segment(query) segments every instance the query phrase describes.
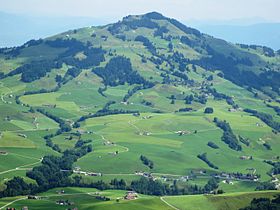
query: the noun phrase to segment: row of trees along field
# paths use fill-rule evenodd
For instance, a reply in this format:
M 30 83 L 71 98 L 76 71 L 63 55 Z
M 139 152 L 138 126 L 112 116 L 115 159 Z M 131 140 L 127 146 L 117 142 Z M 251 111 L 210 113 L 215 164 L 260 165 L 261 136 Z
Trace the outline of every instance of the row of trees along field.
M 242 150 L 242 148 L 237 138 L 234 134 L 230 126 L 230 124 L 225 121 L 222 121 L 215 117 L 214 119 L 214 123 L 220 128 L 223 130 L 222 141 L 223 141 L 232 149 L 238 151 Z
M 280 208 L 280 195 L 277 195 L 276 197 L 271 200 L 272 199 L 266 198 L 255 198 L 251 201 L 250 205 L 244 208 L 238 209 L 241 210 L 279 210 Z

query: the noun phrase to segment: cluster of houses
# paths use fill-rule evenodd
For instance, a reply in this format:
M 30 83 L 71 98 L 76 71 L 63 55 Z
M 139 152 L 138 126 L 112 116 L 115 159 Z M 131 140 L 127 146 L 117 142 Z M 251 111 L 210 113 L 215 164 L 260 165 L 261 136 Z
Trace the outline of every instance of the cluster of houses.
M 42 106 L 50 108 L 56 108 L 56 104 L 42 104 Z
M 176 131 L 175 134 L 179 134 L 180 136 L 185 135 L 191 133 L 188 131 L 184 131 L 178 130 L 180 131 Z
M 254 158 L 251 156 L 240 156 L 239 158 L 242 160 L 252 160 Z
M 211 175 L 216 178 L 219 178 L 224 180 L 223 182 L 228 184 L 232 184 L 234 183 L 230 180 L 252 181 L 257 182 L 259 179 L 258 175 L 255 174 L 257 169 L 251 168 L 246 169 L 251 172 L 246 174 L 238 173 L 226 173 L 224 172 L 220 173 Z M 195 171 L 192 171 L 192 174 L 189 176 L 182 176 L 174 178 L 172 178 L 163 175 L 159 177 L 156 177 L 152 174 L 148 172 L 136 171 L 135 174 L 136 175 L 142 176 L 149 179 L 155 180 L 160 179 L 160 180 L 165 182 L 170 181 L 175 181 L 173 180 L 184 182 L 186 182 L 196 177 L 196 174 L 201 175 L 206 175 L 206 172 L 203 170 L 199 170 Z M 279 184 L 279 189 L 280 187 L 280 182 Z M 277 182 L 278 184 L 278 179 Z
M 258 127 L 263 127 L 263 125 L 262 124 L 257 122 L 256 125 Z
M 29 195 L 28 194 L 27 199 L 32 200 L 38 200 L 43 199 L 39 196 L 31 195 Z
M 0 151 L 0 155 L 8 155 L 8 152 L 6 151 Z
M 125 200 L 133 200 L 137 199 L 138 196 L 136 192 L 132 191 L 127 191 L 126 195 L 124 197 Z
M 226 184 L 233 185 L 234 183 L 232 181 L 228 180 L 223 180 L 222 182 Z
M 73 173 L 87 176 L 102 176 L 102 173 L 95 172 L 91 172 L 81 171 L 79 167 L 75 167 L 75 170 L 74 168 Z
M 113 142 L 111 142 L 107 140 L 103 142 L 103 145 L 108 146 L 114 146 L 117 145 Z
M 273 177 L 271 182 L 276 186 L 274 187 L 278 190 L 280 190 L 280 182 L 278 178 L 274 176 Z
M 56 201 L 57 206 L 58 205 L 65 206 L 69 206 L 74 205 L 74 202 L 72 202 L 68 200 L 60 200 Z
M 138 113 L 133 113 L 132 115 L 136 117 L 139 117 L 140 115 L 140 113 L 136 112 Z
M 228 111 L 231 112 L 243 111 L 243 109 L 241 108 L 229 108 Z
M 110 201 L 111 199 L 110 198 L 105 196 L 102 196 L 98 195 L 100 196 L 96 196 L 94 197 L 98 200 L 105 201 Z
M 235 173 L 219 173 L 221 174 L 216 174 L 212 175 L 216 178 L 219 178 L 229 180 L 233 180 L 233 179 L 237 180 L 248 181 L 256 181 L 254 182 L 258 181 L 259 177 L 257 175 L 251 174 L 247 173 L 249 174 Z
M 152 118 L 152 115 L 147 115 L 149 116 L 143 116 L 142 119 L 148 119 Z
M 19 133 L 18 136 L 22 137 L 23 138 L 27 138 L 27 135 Z
M 216 178 L 222 179 L 224 180 L 223 182 L 228 184 L 232 184 L 234 183 L 230 180 L 250 181 L 254 181 L 255 182 L 259 180 L 259 176 L 257 175 L 256 174 L 256 169 L 252 168 L 248 168 L 247 170 L 251 173 L 244 174 L 240 173 L 226 173 L 224 172 L 211 175 L 212 176 Z M 149 179 L 156 180 L 160 179 L 160 180 L 165 182 L 170 181 L 175 181 L 186 182 L 193 179 L 194 178 L 198 175 L 206 175 L 206 171 L 202 170 L 191 171 L 191 175 L 184 176 L 180 176 L 176 177 L 176 178 L 163 175 L 161 176 L 157 176 L 157 177 L 150 173 L 149 172 L 135 171 L 135 175 L 143 176 L 144 177 Z M 278 183 L 278 180 L 274 181 Z M 279 189 L 280 187 L 280 181 L 279 183 Z
M 175 181 L 186 182 L 190 180 L 191 178 L 188 176 L 181 176 L 177 178 L 172 178 L 164 176 L 161 176 L 159 179 L 162 181 L 166 182 L 169 181 Z
M 150 136 L 151 134 L 151 133 L 147 131 L 142 131 L 144 132 L 141 131 L 137 133 L 139 134 L 137 135 L 144 136 Z
M 55 192 L 60 195 L 62 194 L 65 194 L 65 190 L 62 189 Z
M 10 116 L 6 116 L 4 119 L 4 121 L 11 121 L 11 117 Z
M 11 207 L 7 207 L 9 208 L 6 208 L 6 210 L 16 210 L 16 208 Z M 20 209 L 22 210 L 28 210 L 28 208 L 29 207 L 25 206 Z
M 125 105 L 129 105 L 130 103 L 127 101 L 122 101 L 121 104 Z M 132 104 L 133 104 L 133 103 L 132 102 Z
M 80 129 L 78 131 L 77 129 L 77 134 L 81 134 L 79 135 L 86 134 L 93 134 L 93 132 L 91 131 L 87 131 Z
M 119 151 L 115 151 L 113 152 L 108 152 L 109 155 L 111 155 L 115 156 L 119 154 Z
M 156 180 L 156 178 L 150 173 L 149 172 L 135 171 L 135 175 L 143 176 L 144 177 L 149 179 Z
M 179 181 L 186 182 L 190 180 L 191 178 L 188 176 L 181 176 L 177 178 L 171 178 L 163 175 L 159 177 L 156 177 L 152 175 L 152 174 L 148 172 L 136 171 L 135 174 L 136 175 L 142 176 L 146 178 L 151 179 L 154 181 L 160 179 L 160 180 L 165 182 L 168 181 L 175 181 L 173 180 Z
M 200 170 L 202 169 L 194 170 L 196 169 L 192 170 L 191 171 L 192 176 L 201 175 L 206 175 L 206 170 Z

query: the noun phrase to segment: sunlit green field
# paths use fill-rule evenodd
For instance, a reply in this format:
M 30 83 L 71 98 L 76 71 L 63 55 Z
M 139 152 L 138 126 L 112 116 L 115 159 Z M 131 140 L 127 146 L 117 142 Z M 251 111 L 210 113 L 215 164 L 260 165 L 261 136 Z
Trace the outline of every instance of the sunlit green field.
M 62 189 L 54 189 L 45 193 L 38 195 L 43 198 L 39 200 L 27 200 L 27 199 L 16 201 L 15 203 L 8 205 L 17 209 L 27 206 L 31 209 L 55 209 L 76 208 L 84 210 L 89 209 L 96 209 L 100 210 L 105 209 L 133 209 L 140 210 L 145 209 L 154 210 L 158 209 L 169 210 L 173 209 L 159 199 L 161 198 L 152 196 L 138 195 L 138 199 L 132 200 L 125 200 L 122 198 L 126 195 L 126 191 L 109 190 L 103 191 L 99 191 L 93 188 L 65 188 L 65 194 L 59 194 L 56 192 Z M 0 207 L 5 205 L 19 198 L 5 198 L 0 200 Z M 59 200 L 68 200 L 73 204 L 70 206 L 62 206 L 55 203 Z M 95 198 L 98 195 L 105 196 L 111 200 L 109 201 L 102 201 Z
M 265 181 L 271 178 L 266 174 L 272 167 L 262 161 L 278 156 L 279 146 L 279 136 L 272 133 L 272 129 L 258 119 L 242 111 L 231 112 L 227 111 L 232 107 L 222 100 L 218 101 L 209 98 L 206 105 L 202 105 L 195 102 L 191 105 L 186 105 L 183 100 L 176 100 L 173 105 L 167 97 L 171 95 L 190 94 L 190 90 L 182 86 L 175 87 L 158 85 L 151 89 L 139 91 L 130 98 L 128 106 L 120 102 L 130 87 L 126 86 L 110 87 L 103 93 L 108 97 L 101 96 L 97 91 L 101 80 L 94 75 L 86 76 L 82 74 L 68 83 L 57 92 L 22 96 L 20 100 L 26 104 L 44 109 L 55 115 L 72 122 L 82 116 L 96 111 L 102 108 L 109 98 L 116 101 L 112 108 L 128 110 L 141 110 L 139 118 L 129 114 L 107 116 L 89 119 L 82 123 L 79 129 L 83 132 L 81 139 L 91 139 L 94 151 L 81 158 L 74 164 L 83 170 L 103 173 L 106 177 L 123 176 L 127 181 L 137 171 L 143 171 L 156 173 L 160 176 L 164 174 L 179 175 L 189 175 L 192 170 L 205 169 L 208 173 L 219 172 L 237 172 L 248 173 L 248 168 L 255 168 L 257 174 L 261 174 L 261 180 Z M 16 106 L 13 98 L 5 97 L 4 99 L 11 101 L 10 105 L 3 103 L 1 106 L 9 111 L 2 114 L 3 118 L 10 116 L 10 121 L 2 120 L 3 130 L 0 144 L 3 150 L 9 151 L 13 148 L 19 148 L 20 153 L 29 156 L 31 150 L 37 159 L 47 154 L 54 153 L 50 148 L 46 147 L 42 137 L 47 133 L 54 132 L 58 127 L 57 123 L 41 114 L 28 112 L 28 108 Z M 268 108 L 258 99 L 253 99 L 248 91 L 224 80 L 225 79 L 215 77 L 214 84 L 217 90 L 233 96 L 244 103 L 242 107 L 249 107 L 252 99 L 257 109 L 274 114 L 272 109 Z M 242 151 L 238 152 L 231 149 L 221 140 L 222 131 L 213 122 L 214 116 L 229 122 L 235 134 L 250 139 L 250 146 L 248 147 L 242 144 Z M 10 152 L 7 156 L 0 156 L 1 159 L 15 164 L 5 164 L 1 165 L 3 173 L 2 178 L 11 177 L 11 172 L 7 171 L 23 165 L 36 163 L 29 159 L 22 158 L 18 161 Z M 73 148 L 78 139 L 70 132 L 57 136 L 52 139 L 54 143 L 59 145 L 63 150 Z M 247 185 L 243 181 L 238 186 L 220 185 L 227 192 L 238 191 L 239 186 L 243 191 L 254 189 L 256 185 Z M 218 171 L 211 168 L 196 156 L 205 152 L 209 160 L 219 167 Z M 155 163 L 152 170 L 145 166 L 139 159 L 140 155 L 145 155 Z M 173 113 L 178 109 L 187 106 L 192 107 L 194 111 L 187 113 Z M 208 141 L 212 141 L 221 148 L 215 150 L 207 146 Z M 203 113 L 206 106 L 214 108 L 214 113 L 208 115 Z M 144 99 L 155 104 L 151 107 L 145 106 L 140 102 Z M 262 144 L 267 141 L 272 147 L 271 151 L 266 150 Z M 254 160 L 240 160 L 243 155 L 252 156 Z M 13 87 L 12 79 L 3 84 Z M 15 115 L 11 109 L 22 110 L 19 114 Z M 161 114 L 151 113 L 156 110 L 163 110 Z M 185 131 L 185 135 L 179 136 L 178 131 Z M 199 74 L 193 74 L 196 79 L 201 78 Z M 15 170 L 23 175 L 25 171 Z M 26 138 L 20 137 L 19 134 L 25 134 Z M 200 183 L 195 179 L 192 183 Z M 15 91 L 21 91 L 18 87 Z M 107 177 L 106 181 L 111 181 Z M 67 139 L 72 136 L 71 140 Z
M 212 210 L 222 210 L 226 209 L 237 210 L 248 205 L 253 198 L 265 197 L 271 199 L 280 193 L 278 192 L 269 191 L 261 192 L 230 193 L 221 195 L 199 195 L 177 196 L 173 196 L 155 197 L 138 194 L 137 200 L 124 200 L 123 198 L 127 191 L 115 190 L 108 190 L 102 191 L 92 188 L 57 188 L 37 195 L 41 198 L 37 200 L 27 199 L 24 197 L 4 198 L 0 199 L 0 207 L 9 207 L 20 208 L 27 206 L 32 209 L 65 209 L 66 206 L 57 205 L 55 201 L 63 200 L 67 200 L 73 204 L 68 207 L 74 208 L 75 207 L 82 210 L 87 209 L 130 209 L 158 209 L 169 210 L 177 208 L 183 210 L 203 210 L 207 209 Z M 111 199 L 108 201 L 102 201 L 95 198 L 95 196 L 104 196 Z M 58 194 L 62 189 L 66 192 L 63 194 Z
M 104 173 L 120 173 L 129 174 L 135 171 L 144 170 L 148 171 L 149 169 L 143 166 L 139 158 L 141 154 L 145 155 L 155 162 L 155 167 L 151 171 L 156 173 L 185 175 L 192 170 L 204 168 L 210 171 L 213 170 L 195 156 L 207 151 L 209 159 L 219 166 L 219 171 L 241 172 L 246 173 L 246 169 L 250 167 L 254 167 L 264 180 L 270 178 L 265 174 L 271 167 L 263 162 L 264 159 L 268 159 L 277 154 L 277 146 L 278 137 L 272 134 L 271 129 L 264 125 L 260 128 L 256 126 L 258 119 L 242 113 L 216 112 L 215 114 L 206 116 L 201 112 L 186 114 L 152 114 L 148 113 L 142 114 L 138 118 L 131 115 L 121 115 L 102 117 L 87 120 L 83 126 L 86 130 L 94 133 L 93 143 L 95 151 L 80 159 L 76 164 L 87 170 L 92 170 Z M 221 130 L 216 127 L 212 121 L 214 116 L 218 116 L 221 119 L 227 119 L 236 133 L 251 139 L 252 144 L 248 147 L 243 145 L 243 152 L 232 151 L 225 143 L 220 140 L 221 134 Z M 259 141 L 260 137 L 265 140 L 268 139 L 275 149 L 269 152 L 263 147 Z M 206 143 L 211 140 L 216 143 L 221 149 L 216 150 L 209 148 Z M 240 160 L 241 155 L 252 155 L 254 160 Z M 183 130 L 188 133 L 180 136 L 175 132 Z M 115 143 L 115 145 L 103 145 L 107 141 Z M 119 155 L 113 155 L 109 152 L 119 151 Z M 148 115 L 152 118 L 145 119 Z M 117 166 L 112 169 L 111 165 Z M 214 103 L 210 104 L 215 107 Z M 144 135 L 145 131 L 148 135 Z
M 253 198 L 259 198 L 261 197 L 272 198 L 277 195 L 279 195 L 279 192 L 267 191 L 265 192 L 251 192 L 237 193 L 233 193 L 221 195 L 203 195 L 181 196 L 173 196 L 175 197 L 170 196 L 164 197 L 164 200 L 173 205 L 173 206 L 182 210 L 203 210 L 207 209 L 212 210 L 222 210 L 226 209 L 237 210 L 246 206 L 250 203 Z

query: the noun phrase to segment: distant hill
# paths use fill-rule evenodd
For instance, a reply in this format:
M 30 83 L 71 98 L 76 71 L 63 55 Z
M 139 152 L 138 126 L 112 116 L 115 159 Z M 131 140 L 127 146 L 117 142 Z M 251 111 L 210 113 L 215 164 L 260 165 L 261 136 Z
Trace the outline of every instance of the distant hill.
M 28 50 L 31 45 L 35 49 L 43 45 L 58 49 L 65 48 L 69 48 L 71 53 L 66 56 L 69 61 L 69 55 L 73 59 L 80 50 L 90 50 L 89 46 L 95 45 L 93 34 L 83 32 L 87 30 L 96 35 L 94 31 L 99 33 L 103 42 L 98 41 L 103 48 L 108 38 L 108 33 L 117 41 L 115 46 L 122 46 L 123 43 L 130 42 L 141 43 L 146 47 L 148 51 L 142 54 L 132 52 L 141 58 L 152 56 L 150 59 L 158 59 L 150 61 L 157 67 L 166 61 L 169 65 L 167 69 L 174 68 L 177 64 L 181 72 L 190 64 L 198 65 L 208 70 L 213 70 L 217 69 L 221 70 L 226 78 L 239 85 L 252 87 L 264 90 L 265 85 L 273 88 L 272 90 L 278 92 L 277 87 L 279 84 L 280 80 L 276 79 L 280 75 L 278 66 L 273 63 L 268 64 L 266 59 L 278 56 L 279 53 L 270 48 L 257 45 L 235 45 L 202 33 L 196 29 L 187 26 L 174 19 L 165 17 L 158 13 L 150 13 L 140 16 L 126 16 L 123 20 L 116 23 L 101 27 L 88 29 L 86 28 L 77 29 L 54 36 L 57 39 L 52 38 L 36 41 L 33 40 L 18 48 L 8 49 L 3 52 L 7 55 L 16 56 L 21 56 L 21 52 Z M 184 46 L 188 48 L 189 55 L 185 58 L 183 52 L 178 51 L 174 45 L 178 41 Z M 46 74 L 44 71 L 40 77 L 36 78 L 30 69 L 27 77 L 25 73 L 21 75 L 24 82 L 28 76 L 28 81 L 33 81 L 32 77 L 38 79 Z M 56 59 L 52 61 L 65 62 L 64 54 L 58 54 Z M 16 69 L 6 76 L 21 73 L 22 70 Z M 163 51 L 170 52 L 167 57 L 160 53 Z M 30 60 L 34 59 L 36 55 L 30 52 Z M 95 64 L 86 63 L 86 67 L 93 67 Z M 155 30 L 152 34 L 144 32 L 147 30 Z M 157 45 L 156 42 L 165 43 L 165 45 Z M 175 64 L 172 64 L 170 59 L 174 60 Z M 83 64 L 86 60 L 78 61 Z M 83 45 L 86 39 L 88 44 Z M 53 49 L 49 48 L 50 54 Z M 274 80 L 269 79 L 273 76 Z M 81 68 L 78 64 L 76 67 Z M 43 55 L 42 59 L 45 59 Z
M 1 29 L 0 40 L 0 47 L 9 47 L 22 45 L 26 40 L 43 38 L 55 34 L 71 29 L 94 25 L 100 25 L 108 23 L 108 20 L 86 17 L 55 17 L 33 16 L 13 14 L 0 12 L 0 25 Z M 190 25 L 200 30 L 204 33 L 235 43 L 261 45 L 270 47 L 276 50 L 280 50 L 280 23 L 266 23 L 254 24 L 238 25 L 238 23 L 231 24 L 223 23 L 216 23 L 208 22 L 210 23 L 198 22 L 190 22 Z
M 26 40 L 44 38 L 48 36 L 62 32 L 71 29 L 83 27 L 89 25 L 97 25 L 104 24 L 104 21 L 92 18 L 76 17 L 65 17 L 67 18 L 59 17 L 55 17 L 33 16 L 12 14 L 0 12 L 0 25 L 1 29 L 0 38 L 0 47 L 9 47 L 22 45 Z
M 195 24 L 193 25 L 203 32 L 214 36 L 219 38 L 224 39 L 233 43 L 252 44 L 262 45 L 270 47 L 276 50 L 280 50 L 280 23 L 260 23 L 258 24 L 246 25 L 240 26 L 242 25 L 231 25 L 199 24 Z

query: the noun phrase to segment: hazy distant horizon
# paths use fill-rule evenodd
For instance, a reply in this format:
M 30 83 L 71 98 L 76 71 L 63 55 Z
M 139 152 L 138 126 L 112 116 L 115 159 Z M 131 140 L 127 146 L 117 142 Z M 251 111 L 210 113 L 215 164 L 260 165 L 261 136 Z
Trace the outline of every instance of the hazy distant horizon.
M 156 11 L 177 19 L 182 21 L 193 20 L 223 20 L 242 19 L 259 18 L 271 22 L 280 22 L 280 14 L 277 9 L 280 8 L 280 0 L 249 0 L 245 1 L 241 0 L 173 0 L 172 2 L 169 0 L 136 0 L 132 2 L 127 0 L 73 0 L 50 0 L 46 1 L 42 0 L 10 0 L 1 2 L 0 7 L 0 11 L 17 14 L 47 16 L 51 17 L 55 16 L 76 17 L 89 17 L 98 18 L 111 21 L 130 14 L 143 14 L 152 11 Z
M 276 50 L 280 48 L 280 19 L 270 19 L 263 14 L 254 13 L 250 16 L 244 17 L 240 16 L 236 16 L 230 19 L 221 15 L 214 18 L 197 17 L 189 15 L 185 16 L 173 15 L 168 15 L 172 12 L 162 12 L 158 6 L 158 10 L 147 10 L 137 13 L 131 8 L 131 13 L 126 13 L 118 15 L 113 12 L 111 16 L 105 17 L 102 15 L 95 14 L 90 16 L 85 16 L 88 14 L 63 14 L 63 13 L 51 15 L 47 13 L 43 12 L 39 15 L 38 12 L 31 12 L 27 14 L 26 10 L 12 10 L 7 8 L 3 11 L 3 3 L 0 6 L 0 26 L 2 30 L 0 37 L 0 47 L 9 47 L 22 45 L 22 44 L 31 39 L 45 38 L 68 30 L 82 27 L 103 25 L 116 22 L 127 15 L 136 15 L 154 11 L 160 12 L 165 16 L 175 18 L 187 25 L 198 29 L 205 33 L 234 43 L 255 44 L 268 46 Z M 27 2 L 31 2 L 33 0 L 27 0 Z M 18 0 L 10 0 L 14 2 Z

